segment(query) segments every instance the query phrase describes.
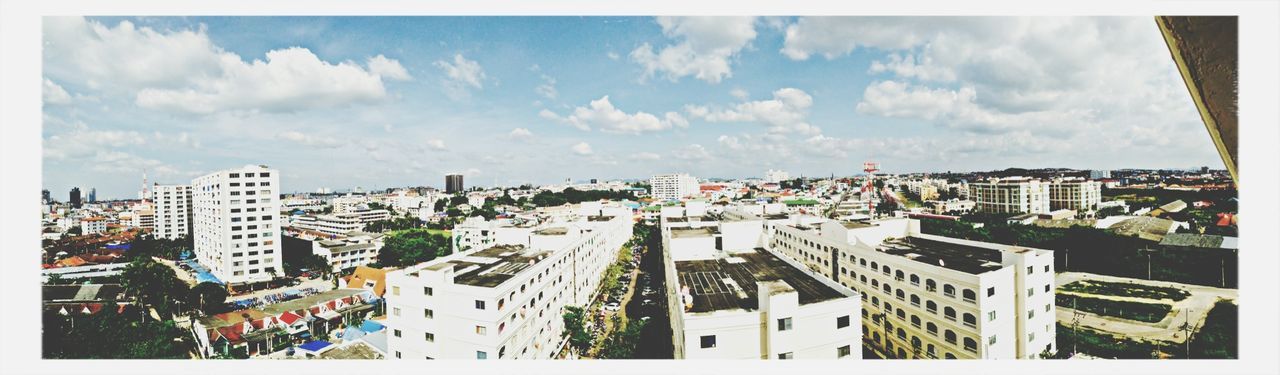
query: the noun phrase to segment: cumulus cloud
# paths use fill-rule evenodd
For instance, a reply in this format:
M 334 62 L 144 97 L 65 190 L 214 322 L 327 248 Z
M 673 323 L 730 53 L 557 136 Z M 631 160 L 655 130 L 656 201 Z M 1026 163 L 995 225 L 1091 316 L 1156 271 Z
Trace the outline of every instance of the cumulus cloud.
M 612 133 L 637 134 L 648 132 L 667 130 L 673 127 L 688 127 L 688 120 L 677 112 L 666 112 L 661 119 L 652 114 L 640 111 L 630 114 L 616 108 L 610 101 L 609 96 L 605 95 L 599 99 L 591 101 L 587 107 L 576 107 L 568 116 L 561 116 L 549 110 L 544 109 L 539 112 L 540 117 L 564 123 L 585 131 L 594 127 L 603 132 Z
M 533 133 L 525 128 L 515 128 L 508 134 L 508 138 L 518 140 L 528 140 L 533 138 Z
M 585 142 L 579 142 L 571 147 L 571 151 L 576 154 L 584 156 L 591 155 L 593 151 L 590 145 Z
M 335 148 L 341 146 L 342 142 L 329 137 L 324 137 L 297 131 L 286 131 L 278 134 L 279 139 L 288 141 L 303 145 L 321 148 Z
M 146 137 L 140 133 L 135 131 L 105 130 L 94 130 L 89 128 L 87 124 L 78 121 L 68 124 L 68 130 L 46 137 L 44 141 L 43 155 L 46 160 L 78 160 L 87 158 L 101 152 L 108 151 L 118 148 L 126 148 L 146 145 Z
M 471 90 L 478 90 L 483 89 L 487 76 L 482 66 L 474 60 L 469 60 L 461 54 L 456 54 L 451 62 L 440 60 L 435 61 L 434 65 L 440 69 L 445 74 L 444 87 L 446 94 L 456 99 L 468 97 Z
M 556 88 L 556 79 L 545 74 L 541 74 L 542 83 L 535 88 L 535 92 L 539 95 L 548 99 L 556 99 L 558 92 Z
M 440 139 L 428 139 L 423 143 L 432 150 L 440 151 L 441 150 L 446 150 L 446 147 L 444 141 Z
M 354 103 L 377 101 L 387 97 L 382 79 L 407 79 L 408 75 L 398 63 L 380 55 L 370 59 L 369 70 L 351 62 L 333 63 L 322 61 L 308 49 L 296 47 L 269 51 L 265 60 L 246 62 L 238 55 L 224 50 L 211 41 L 203 27 L 193 30 L 159 31 L 146 27 L 138 28 L 126 20 L 113 27 L 79 17 L 49 17 L 44 24 L 45 40 L 44 66 L 49 74 L 62 79 L 83 82 L 92 89 L 135 94 L 135 103 L 144 108 L 202 114 L 228 110 L 271 111 L 292 111 L 319 107 L 324 108 Z
M 671 151 L 671 155 L 677 159 L 689 161 L 699 161 L 711 158 L 711 154 L 705 148 L 699 144 L 690 144 L 690 145 L 680 148 Z
M 69 104 L 72 99 L 68 92 L 60 86 L 47 78 L 43 79 L 43 90 L 42 94 L 44 104 L 49 105 L 56 105 Z
M 369 58 L 367 64 L 370 73 L 380 76 L 386 79 L 402 81 L 412 80 L 411 76 L 401 64 L 396 60 L 389 59 L 380 54 L 376 56 Z
M 632 61 L 642 66 L 644 70 L 643 78 L 648 79 L 660 73 L 673 82 L 689 75 L 710 83 L 717 83 L 732 76 L 731 60 L 756 37 L 755 24 L 755 17 L 657 17 L 657 23 L 661 26 L 663 34 L 669 38 L 677 40 L 676 44 L 666 46 L 655 52 L 653 45 L 645 43 L 633 50 L 629 55 Z
M 704 106 L 686 105 L 686 113 L 695 118 L 699 118 L 709 122 L 755 122 L 769 126 L 769 132 L 780 133 L 818 134 L 821 129 L 808 123 L 808 112 L 813 103 L 813 98 L 802 90 L 794 88 L 783 88 L 773 92 L 773 99 L 743 102 L 726 109 L 714 109 Z

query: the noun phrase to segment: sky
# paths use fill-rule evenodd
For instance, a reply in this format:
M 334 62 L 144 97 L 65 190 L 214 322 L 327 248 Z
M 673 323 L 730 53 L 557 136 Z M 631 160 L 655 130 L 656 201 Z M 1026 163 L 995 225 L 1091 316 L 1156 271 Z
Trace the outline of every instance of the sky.
M 877 161 L 887 173 L 965 171 L 1051 167 L 1089 169 L 1214 167 L 1222 165 L 1151 17 L 179 17 L 45 17 L 43 27 L 43 185 L 61 200 L 71 187 L 97 188 L 99 199 L 136 199 L 144 171 L 150 182 L 179 183 L 222 169 L 262 163 L 280 171 L 282 192 L 443 185 L 445 173 L 464 173 L 467 186 L 507 186 L 601 179 L 642 179 L 654 174 L 683 172 L 705 178 L 759 177 L 769 169 L 783 169 L 798 177 L 859 174 L 862 161 Z

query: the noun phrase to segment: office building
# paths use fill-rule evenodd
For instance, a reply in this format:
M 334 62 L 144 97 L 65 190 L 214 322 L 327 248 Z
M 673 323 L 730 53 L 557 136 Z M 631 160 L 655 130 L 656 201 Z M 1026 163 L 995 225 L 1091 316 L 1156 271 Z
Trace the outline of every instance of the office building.
M 1050 210 L 1096 211 L 1102 199 L 1101 189 L 1103 184 L 1098 181 L 1089 180 L 1078 178 L 1063 178 L 1053 180 L 1049 187 L 1049 200 Z
M 405 359 L 540 359 L 557 358 L 567 344 L 562 315 L 564 306 L 585 306 L 595 296 L 606 268 L 616 260 L 619 250 L 632 235 L 632 217 L 627 216 L 586 216 L 578 220 L 549 223 L 530 233 L 527 245 L 498 245 L 455 254 L 387 273 L 386 303 L 388 336 L 388 358 Z
M 764 178 L 765 182 L 774 183 L 778 183 L 786 180 L 790 180 L 789 173 L 785 171 L 779 170 L 775 170 L 769 169 L 766 173 Z
M 650 180 L 650 194 L 654 199 L 661 200 L 678 200 L 699 193 L 700 187 L 696 178 L 684 173 L 678 174 L 653 175 Z
M 446 193 L 451 194 L 458 193 L 464 191 L 463 175 L 459 174 L 450 174 L 446 176 Z
M 192 183 L 192 200 L 194 247 L 197 260 L 219 279 L 232 285 L 265 282 L 283 273 L 279 226 L 280 203 L 278 199 L 279 172 L 263 166 L 248 165 L 242 168 L 220 171 L 196 178 Z
M 941 358 L 1018 359 L 1033 358 L 1056 351 L 1053 251 L 949 238 L 921 233 L 918 219 L 893 219 L 869 223 L 826 221 L 812 225 L 794 224 L 775 225 L 770 236 L 770 248 L 805 265 L 809 269 L 858 292 L 862 299 L 863 338 L 867 346 L 883 356 L 894 358 Z
M 86 218 L 80 220 L 81 232 L 84 235 L 100 233 L 107 231 L 107 218 L 95 216 Z
M 81 208 L 82 206 L 81 196 L 81 192 L 78 187 L 74 187 L 70 190 L 69 197 L 69 202 L 72 208 Z
M 96 188 L 90 188 L 87 198 L 87 202 L 90 203 L 95 203 L 97 202 L 96 193 Z
M 1111 178 L 1111 170 L 1090 170 L 1090 179 L 1107 179 Z
M 969 199 L 975 201 L 975 211 L 987 213 L 1031 213 L 1035 214 L 1046 213 L 1050 211 L 1049 182 L 1023 177 L 1013 177 L 1009 178 L 994 178 L 987 181 L 973 183 L 969 184 L 970 193 Z
M 157 184 L 153 186 L 155 209 L 155 221 L 153 234 L 156 238 L 175 239 L 190 235 L 192 225 L 192 192 L 191 185 L 163 185 Z
M 391 219 L 390 211 L 383 209 L 370 210 L 366 206 L 361 209 L 357 209 L 346 212 L 326 215 L 309 215 L 297 216 L 290 226 L 297 228 L 315 231 L 331 235 L 345 235 L 350 232 L 364 230 L 367 224 L 376 221 Z

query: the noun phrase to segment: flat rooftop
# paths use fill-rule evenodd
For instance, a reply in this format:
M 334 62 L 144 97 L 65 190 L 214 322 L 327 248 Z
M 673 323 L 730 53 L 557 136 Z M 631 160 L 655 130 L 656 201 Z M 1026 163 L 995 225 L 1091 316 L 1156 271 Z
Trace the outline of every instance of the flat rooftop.
M 841 223 L 845 228 L 850 229 L 855 229 L 866 228 L 876 226 L 869 223 L 857 221 L 842 221 Z
M 916 237 L 908 237 L 899 239 L 889 239 L 882 243 L 876 250 L 889 254 L 901 256 L 919 262 L 976 275 L 1001 268 L 1001 251 L 991 249 L 948 242 L 932 240 Z
M 552 227 L 536 230 L 533 233 L 536 235 L 543 235 L 547 236 L 552 235 L 565 235 L 568 233 L 568 229 L 564 227 Z
M 799 295 L 799 303 L 803 305 L 845 297 L 840 292 L 787 263 L 762 248 L 758 248 L 751 252 L 739 253 L 723 259 L 682 261 L 674 262 L 680 285 L 689 287 L 693 298 L 693 307 L 687 312 L 700 313 L 735 309 L 756 310 L 758 306 L 757 294 L 758 294 L 757 282 L 774 281 L 781 280 L 790 285 Z
M 672 238 L 683 238 L 706 237 L 711 236 L 718 233 L 718 229 L 711 227 L 701 227 L 697 228 L 670 228 Z
M 548 256 L 553 252 L 544 250 L 533 250 L 521 245 L 499 245 L 482 250 L 461 258 L 442 263 L 453 266 L 455 271 L 463 272 L 454 276 L 454 284 L 484 287 L 494 287 L 512 278 Z

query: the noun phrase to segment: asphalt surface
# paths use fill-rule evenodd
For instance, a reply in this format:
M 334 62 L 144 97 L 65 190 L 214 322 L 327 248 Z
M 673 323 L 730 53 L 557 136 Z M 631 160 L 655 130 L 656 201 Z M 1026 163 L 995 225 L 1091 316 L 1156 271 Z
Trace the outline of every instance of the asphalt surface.
M 1219 299 L 1234 301 L 1238 300 L 1238 290 L 1161 281 L 1127 278 L 1076 272 L 1057 273 L 1055 283 L 1060 286 L 1081 280 L 1086 280 L 1131 283 L 1144 285 L 1177 288 L 1189 291 L 1191 295 L 1181 301 L 1157 300 L 1142 298 L 1088 294 L 1080 294 L 1093 297 L 1113 300 L 1152 303 L 1172 303 L 1171 313 L 1158 323 L 1148 323 L 1094 314 L 1059 306 L 1056 310 L 1057 321 L 1069 327 L 1079 314 L 1080 325 L 1106 332 L 1120 334 L 1134 338 L 1161 340 L 1181 343 L 1185 341 L 1185 333 L 1180 329 L 1184 322 L 1202 326 L 1210 310 Z

